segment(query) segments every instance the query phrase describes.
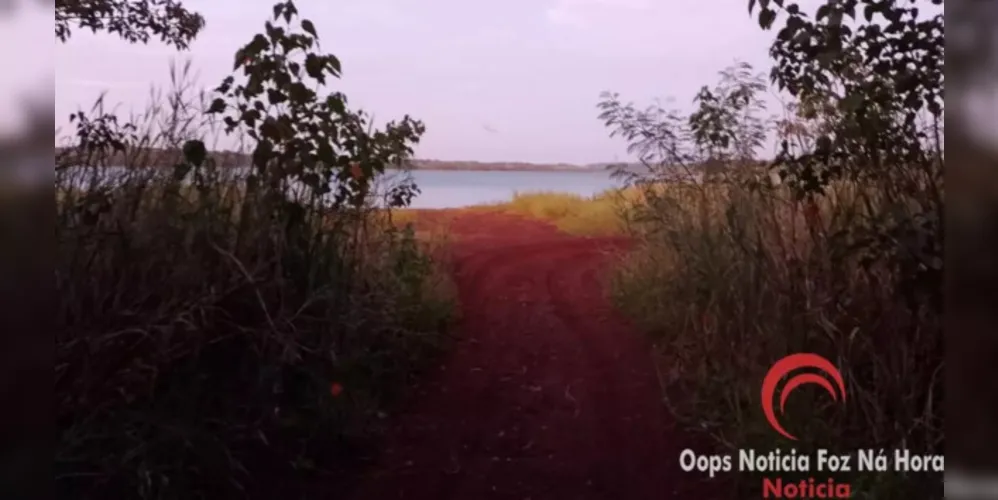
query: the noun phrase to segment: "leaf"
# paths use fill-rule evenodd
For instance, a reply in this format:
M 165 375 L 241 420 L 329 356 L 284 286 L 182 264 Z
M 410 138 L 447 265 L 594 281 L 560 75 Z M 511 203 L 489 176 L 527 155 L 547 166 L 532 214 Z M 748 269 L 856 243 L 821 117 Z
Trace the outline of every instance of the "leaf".
M 332 55 L 327 56 L 327 61 L 329 65 L 332 69 L 333 74 L 338 77 L 342 73 L 341 64 L 339 59 Z
M 286 8 L 284 14 L 285 22 L 289 23 L 292 17 L 298 14 L 298 11 L 295 5 L 289 0 L 286 4 Z
M 201 166 L 207 156 L 207 152 L 205 144 L 199 140 L 189 140 L 184 143 L 182 149 L 185 160 L 191 164 L 197 166 Z
M 845 5 L 844 11 L 845 15 L 848 15 L 851 19 L 855 20 L 856 16 L 855 9 L 855 4 L 853 3 L 849 3 Z
M 268 100 L 270 104 L 279 104 L 286 101 L 287 97 L 280 91 L 276 89 L 267 89 Z
M 338 114 L 345 114 L 346 111 L 344 99 L 343 99 L 341 94 L 336 93 L 331 95 L 327 97 L 326 104 L 330 109 Z
M 233 71 L 237 70 L 246 60 L 245 52 L 243 48 L 236 51 L 234 58 Z
M 273 143 L 265 137 L 265 138 L 259 141 L 252 155 L 253 165 L 259 168 L 265 167 L 272 156 L 273 150 Z M 260 126 L 262 130 L 266 124 Z
M 314 92 L 302 83 L 300 82 L 295 82 L 288 87 L 288 97 L 295 103 L 304 105 L 310 102 L 314 97 Z
M 318 38 L 314 25 L 311 21 L 307 19 L 303 19 L 301 22 L 301 26 L 303 30 L 311 35 L 316 38 Z
M 224 100 L 220 98 L 216 98 L 212 103 L 207 111 L 210 114 L 219 113 L 223 112 L 226 108 L 226 104 Z
M 327 142 L 323 142 L 318 145 L 316 154 L 316 158 L 325 165 L 328 166 L 333 164 L 335 160 L 335 153 L 331 145 Z
M 305 67 L 307 75 L 317 80 L 323 79 L 323 64 L 319 56 L 313 53 L 309 53 L 306 57 L 305 63 Z
M 760 26 L 764 29 L 770 29 L 776 17 L 776 11 L 767 8 L 760 11 L 759 18 L 759 22 Z
M 896 9 L 886 9 L 883 13 L 886 18 L 893 24 L 900 23 L 903 15 L 903 11 Z
M 241 114 L 240 121 L 241 121 L 250 127 L 255 127 L 257 121 L 261 117 L 260 112 L 254 109 L 248 109 Z
M 829 15 L 831 8 L 828 4 L 824 4 L 818 8 L 816 15 L 816 20 L 821 21 L 825 17 Z
M 253 56 L 270 48 L 272 43 L 262 34 L 257 33 L 246 48 L 247 56 Z
M 231 76 L 227 76 L 222 82 L 219 86 L 214 89 L 215 92 L 220 93 L 227 93 L 231 88 L 234 82 L 234 78 Z
M 937 99 L 932 98 L 932 99 L 927 98 L 926 103 L 928 110 L 935 116 L 940 116 L 942 113 L 942 107 L 940 103 Z

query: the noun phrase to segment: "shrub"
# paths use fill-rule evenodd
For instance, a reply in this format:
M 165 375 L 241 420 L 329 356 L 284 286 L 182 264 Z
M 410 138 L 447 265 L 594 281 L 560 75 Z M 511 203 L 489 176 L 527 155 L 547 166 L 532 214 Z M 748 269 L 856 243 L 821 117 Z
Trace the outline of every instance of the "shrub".
M 937 133 L 941 80 L 929 46 L 924 78 L 899 83 L 894 60 L 911 61 L 923 48 L 904 45 L 916 37 L 887 37 L 870 25 L 850 31 L 840 25 L 844 9 L 856 9 L 856 2 L 826 3 L 813 23 L 788 5 L 786 28 L 776 36 L 774 80 L 799 99 L 781 120 L 768 120 L 757 94 L 767 86 L 743 64 L 723 72 L 720 84 L 697 95 L 698 110 L 689 116 L 662 108 L 637 109 L 606 93 L 600 117 L 638 153 L 650 171 L 629 181 L 645 188 L 644 202 L 631 207 L 627 215 L 640 246 L 625 262 L 615 281 L 614 298 L 655 337 L 663 384 L 671 409 L 689 428 L 707 432 L 719 447 L 768 449 L 787 446 L 763 419 L 759 398 L 761 379 L 775 360 L 795 352 L 817 352 L 836 364 L 847 382 L 848 406 L 830 406 L 804 392 L 788 400 L 787 421 L 807 451 L 820 447 L 852 453 L 861 448 L 907 448 L 916 453 L 942 454 L 942 357 L 941 270 L 942 153 Z M 853 474 L 853 496 L 867 498 L 910 498 L 938 488 L 938 475 Z M 932 32 L 939 16 L 912 27 L 903 21 L 918 13 L 906 7 L 873 6 L 868 16 L 883 15 L 900 30 L 925 30 L 928 44 L 942 43 Z M 753 156 L 767 130 L 777 131 L 783 150 L 767 171 Z M 760 23 L 770 26 L 783 2 L 761 2 Z M 816 39 L 838 54 L 810 60 L 805 53 Z M 738 487 L 759 490 L 758 480 Z M 929 127 L 917 126 L 927 114 Z M 831 35 L 846 38 L 832 44 Z
M 75 114 L 77 137 L 60 158 L 57 169 L 56 366 L 57 449 L 55 463 L 58 495 L 76 498 L 268 498 L 307 487 L 309 479 L 355 460 L 411 377 L 440 349 L 451 310 L 450 297 L 437 288 L 441 270 L 406 228 L 395 228 L 380 217 L 369 186 L 386 167 L 402 163 L 423 131 L 421 123 L 407 119 L 378 131 L 370 128 L 363 113 L 347 110 L 342 94 L 321 98 L 312 85 L 340 72 L 335 57 L 318 53 L 314 27 L 305 19 L 296 31 L 293 3 L 275 5 L 275 20 L 236 57 L 246 81 L 227 78 L 212 100 L 193 97 L 187 71 L 175 72 L 171 94 L 144 116 L 126 122 L 96 106 L 93 115 Z M 252 143 L 252 166 L 223 164 L 204 144 L 220 129 Z M 415 186 L 402 182 L 387 196 L 394 207 L 408 203 Z M 173 168 L 153 167 L 164 155 L 172 157 Z

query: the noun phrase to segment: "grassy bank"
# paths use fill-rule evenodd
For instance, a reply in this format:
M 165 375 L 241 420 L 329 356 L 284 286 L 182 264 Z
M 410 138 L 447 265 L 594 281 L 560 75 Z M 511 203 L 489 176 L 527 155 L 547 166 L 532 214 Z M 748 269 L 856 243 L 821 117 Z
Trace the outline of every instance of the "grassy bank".
M 96 107 L 91 114 L 74 116 L 77 132 L 56 172 L 56 331 L 55 392 L 58 427 L 54 485 L 60 498 L 270 498 L 296 494 L 318 477 L 346 489 L 336 472 L 369 455 L 386 417 L 418 372 L 446 346 L 445 333 L 454 309 L 445 253 L 416 239 L 412 231 L 386 222 L 369 180 L 406 153 L 422 126 L 405 124 L 371 136 L 363 115 L 336 108 L 322 111 L 316 101 L 293 102 L 302 123 L 307 123 L 306 108 L 316 121 L 346 123 L 338 138 L 364 144 L 367 149 L 350 151 L 349 163 L 322 163 L 322 152 L 305 150 L 297 139 L 267 138 L 266 123 L 236 115 L 228 135 L 257 139 L 252 176 L 237 178 L 227 175 L 227 158 L 207 155 L 204 140 L 221 135 L 206 101 L 179 70 L 164 99 L 138 120 L 127 122 Z M 179 152 L 168 169 L 152 168 L 149 148 Z M 308 97 L 306 90 L 288 98 L 278 85 L 271 90 L 272 100 Z M 403 206 L 410 186 L 388 187 Z M 270 119 L 287 120 L 280 105 L 265 109 Z M 122 174 L 112 186 L 100 180 L 112 171 Z M 222 103 L 243 99 L 223 94 Z M 320 135 L 310 143 L 332 143 Z M 283 70 L 270 65 L 266 75 Z
M 548 222 L 569 234 L 589 236 L 619 234 L 626 229 L 626 209 L 633 203 L 638 192 L 632 189 L 611 189 L 590 197 L 569 193 L 549 192 L 516 192 L 509 201 L 471 207 L 470 210 L 494 210 L 534 218 Z

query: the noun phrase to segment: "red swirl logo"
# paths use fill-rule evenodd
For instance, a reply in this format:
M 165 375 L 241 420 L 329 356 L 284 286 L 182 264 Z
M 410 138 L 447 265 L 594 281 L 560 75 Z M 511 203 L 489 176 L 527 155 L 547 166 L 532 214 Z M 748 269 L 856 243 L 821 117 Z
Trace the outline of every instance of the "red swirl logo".
M 775 393 L 779 382 L 787 375 L 794 371 L 802 369 L 814 369 L 824 373 L 836 383 L 838 390 L 837 392 L 827 378 L 817 373 L 800 373 L 790 378 L 785 385 L 780 396 L 780 413 L 783 414 L 786 401 L 793 390 L 803 385 L 814 384 L 821 386 L 837 401 L 840 393 L 843 404 L 846 399 L 846 393 L 844 381 L 838 369 L 826 359 L 816 354 L 806 353 L 799 353 L 787 356 L 781 359 L 774 364 L 764 378 L 761 391 L 763 412 L 770 425 L 779 433 L 791 440 L 798 440 L 795 436 L 785 430 L 776 417 L 773 406 Z

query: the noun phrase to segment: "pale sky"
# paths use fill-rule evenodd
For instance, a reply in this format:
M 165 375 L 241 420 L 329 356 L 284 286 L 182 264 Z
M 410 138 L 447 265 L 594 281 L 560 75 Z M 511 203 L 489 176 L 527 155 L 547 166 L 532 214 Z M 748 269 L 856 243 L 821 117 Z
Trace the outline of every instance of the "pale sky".
M 299 11 L 317 26 L 324 48 L 341 58 L 345 75 L 334 86 L 348 95 L 351 105 L 373 112 L 380 122 L 407 114 L 424 121 L 428 129 L 416 151 L 416 157 L 455 160 L 595 163 L 628 159 L 622 141 L 610 138 L 595 109 L 601 90 L 612 90 L 641 105 L 673 96 L 680 107 L 690 110 L 692 98 L 701 85 L 716 83 L 718 71 L 741 59 L 768 73 L 768 48 L 774 33 L 761 30 L 747 11 L 747 0 L 419 0 L 298 0 Z M 272 0 L 188 0 L 184 4 L 204 15 L 208 24 L 189 52 L 179 53 L 161 44 L 130 45 L 115 37 L 77 31 L 67 45 L 52 42 L 52 6 L 42 7 L 35 2 L 22 3 L 14 18 L 0 18 L 0 65 L 19 70 L 0 77 L 0 133 L 18 118 L 18 102 L 28 95 L 50 95 L 54 79 L 56 124 L 66 126 L 68 113 L 90 105 L 102 90 L 123 110 L 142 110 L 148 103 L 150 86 L 166 86 L 170 61 L 190 58 L 204 88 L 212 88 L 230 71 L 235 50 L 251 38 L 271 15 Z M 995 101 L 978 107 L 994 109 Z
M 317 25 L 324 47 L 342 60 L 345 77 L 333 85 L 348 95 L 351 105 L 373 112 L 380 122 L 407 114 L 424 121 L 428 128 L 416 157 L 455 160 L 596 163 L 628 159 L 620 139 L 610 139 L 595 110 L 600 91 L 611 90 L 641 105 L 670 97 L 687 110 L 700 85 L 716 83 L 718 71 L 740 59 L 767 73 L 769 68 L 768 48 L 774 33 L 761 30 L 747 11 L 747 0 L 505 0 L 501 2 L 438 0 L 298 0 L 299 11 Z M 203 88 L 213 88 L 231 69 L 234 51 L 262 28 L 263 21 L 271 16 L 272 0 L 186 0 L 185 4 L 205 15 L 207 26 L 189 52 L 180 53 L 159 43 L 132 46 L 115 37 L 77 31 L 68 44 L 52 42 L 53 7 L 22 1 L 19 8 L 0 17 L 0 66 L 18 70 L 0 75 L 0 136 L 8 135 L 23 117 L 20 104 L 26 97 L 55 95 L 56 124 L 66 127 L 68 113 L 87 106 L 104 90 L 120 110 L 142 110 L 148 105 L 150 86 L 167 86 L 170 62 L 190 58 Z M 994 83 L 983 85 L 968 107 L 992 117 L 998 108 Z M 774 113 L 779 104 L 769 98 Z M 977 127 L 994 132 L 998 127 Z
M 620 92 L 625 99 L 647 104 L 654 98 L 676 97 L 685 107 L 702 84 L 716 82 L 716 73 L 739 58 L 768 71 L 767 48 L 773 34 L 762 31 L 748 14 L 746 0 L 505 0 L 501 1 L 425 0 L 299 0 L 299 11 L 316 24 L 324 48 L 341 59 L 345 75 L 336 86 L 347 94 L 351 104 L 373 112 L 379 121 L 409 114 L 425 122 L 427 129 L 416 157 L 457 160 L 592 163 L 625 159 L 623 142 L 611 139 L 597 117 L 598 96 L 603 89 Z M 56 46 L 56 113 L 60 120 L 81 105 L 88 105 L 103 90 L 123 108 L 141 108 L 148 99 L 150 84 L 166 84 L 170 59 L 190 57 L 205 87 L 214 87 L 231 69 L 234 51 L 258 32 L 271 13 L 271 0 L 195 0 L 184 3 L 204 15 L 207 27 L 185 55 L 158 44 L 130 45 L 113 37 L 77 32 L 68 44 Z

